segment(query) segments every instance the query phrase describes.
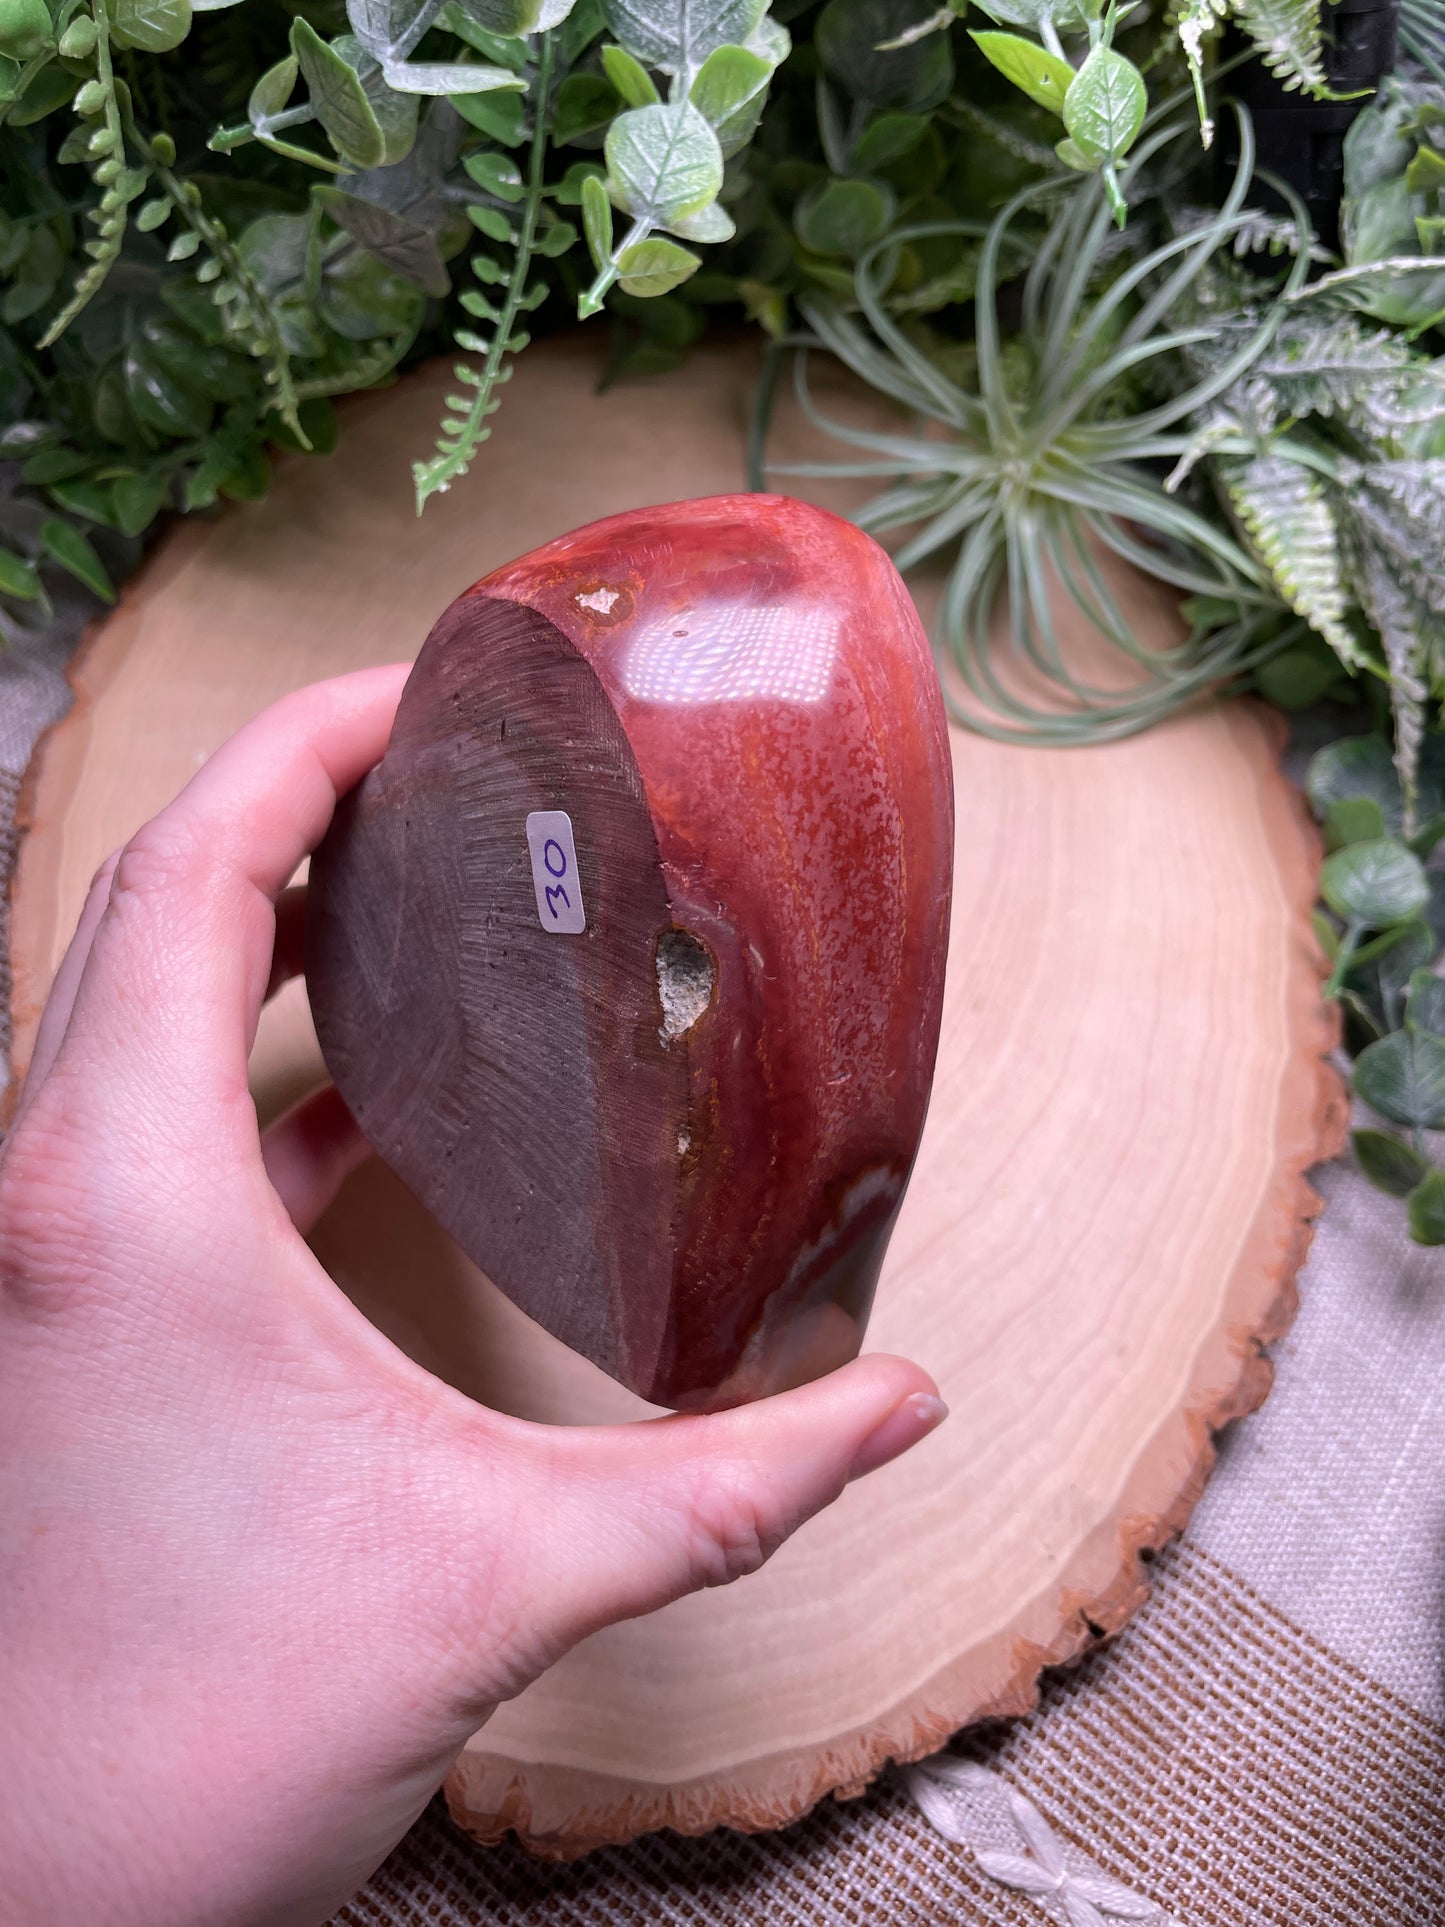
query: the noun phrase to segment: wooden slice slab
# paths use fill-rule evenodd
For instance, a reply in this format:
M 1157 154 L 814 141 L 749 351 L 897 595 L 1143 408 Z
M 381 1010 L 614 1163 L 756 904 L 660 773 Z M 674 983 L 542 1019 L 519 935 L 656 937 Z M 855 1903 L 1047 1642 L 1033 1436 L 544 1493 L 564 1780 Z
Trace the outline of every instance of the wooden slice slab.
M 879 1290 L 869 1345 L 915 1357 L 939 1380 L 953 1416 L 920 1450 L 852 1489 L 751 1579 L 594 1636 L 496 1716 L 470 1744 L 448 1786 L 455 1815 L 483 1840 L 512 1827 L 538 1851 L 565 1856 L 654 1827 L 774 1827 L 831 1791 L 858 1791 L 889 1757 L 919 1756 L 966 1722 L 1029 1707 L 1041 1672 L 1122 1625 L 1147 1591 L 1140 1555 L 1181 1529 L 1211 1467 L 1213 1429 L 1260 1402 L 1270 1378 L 1261 1347 L 1285 1330 L 1317 1200 L 1303 1173 L 1339 1145 L 1343 1113 L 1308 917 L 1319 850 L 1278 762 L 1281 728 L 1262 708 L 1239 703 L 1198 711 L 1146 736 L 1084 752 L 1019 750 L 954 732 L 958 861 L 943 1040 L 924 1145 Z M 77 706 L 36 760 L 14 905 L 16 1063 L 23 1067 L 42 1000 L 93 869 L 253 711 L 302 681 L 413 653 L 447 600 L 489 568 L 605 512 L 741 487 L 748 357 L 711 349 L 677 375 L 596 395 L 592 344 L 567 342 L 527 353 L 475 476 L 414 520 L 407 463 L 425 450 L 448 378 L 442 369 L 350 406 L 335 457 L 284 462 L 267 503 L 177 530 L 93 640 L 76 675 Z M 532 1325 L 472 1269 L 385 1170 L 373 1163 L 353 1178 L 315 1236 L 316 1251 L 356 1302 L 414 1356 L 472 1395 L 520 1415 L 561 1423 L 633 1418 L 648 1408 Z M 268 1115 L 319 1079 L 320 1066 L 300 985 L 267 1011 L 253 1061 L 258 1105 Z M 1141 636 L 1168 640 L 1177 617 L 1160 591 L 1136 578 L 1120 585 Z

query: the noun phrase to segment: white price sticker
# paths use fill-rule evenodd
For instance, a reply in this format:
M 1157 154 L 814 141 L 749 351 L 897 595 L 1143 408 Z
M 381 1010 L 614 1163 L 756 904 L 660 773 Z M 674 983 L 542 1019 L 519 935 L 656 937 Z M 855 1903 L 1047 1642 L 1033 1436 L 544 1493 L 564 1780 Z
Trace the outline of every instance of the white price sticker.
M 565 811 L 531 811 L 525 821 L 539 919 L 544 929 L 561 934 L 579 934 L 586 926 L 570 818 Z

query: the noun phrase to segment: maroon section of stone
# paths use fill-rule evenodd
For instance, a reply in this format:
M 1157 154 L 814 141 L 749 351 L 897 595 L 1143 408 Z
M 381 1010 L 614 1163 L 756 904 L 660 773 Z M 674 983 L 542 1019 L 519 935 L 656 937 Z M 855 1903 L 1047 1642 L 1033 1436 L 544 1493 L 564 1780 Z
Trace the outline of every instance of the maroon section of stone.
M 931 657 L 911 602 L 882 550 L 847 522 L 786 498 L 745 495 L 634 512 L 592 525 L 492 574 L 450 608 L 418 657 L 385 760 L 345 808 L 314 862 L 309 980 L 326 1062 L 373 1143 L 498 1285 L 544 1325 L 650 1400 L 695 1410 L 727 1405 L 813 1376 L 854 1355 L 922 1128 L 939 1031 L 952 867 L 952 793 L 946 726 Z M 562 936 L 541 923 L 524 824 L 531 810 L 567 811 L 587 928 Z

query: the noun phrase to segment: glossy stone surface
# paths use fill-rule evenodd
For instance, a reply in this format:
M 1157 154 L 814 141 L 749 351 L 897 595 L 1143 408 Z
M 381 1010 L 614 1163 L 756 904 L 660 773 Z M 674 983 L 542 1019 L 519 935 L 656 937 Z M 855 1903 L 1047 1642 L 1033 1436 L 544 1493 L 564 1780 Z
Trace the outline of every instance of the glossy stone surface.
M 924 1121 L 941 1011 L 952 866 L 953 800 L 945 721 L 930 654 L 911 602 L 882 550 L 848 523 L 786 498 L 743 495 L 632 512 L 584 528 L 488 576 L 444 613 L 418 658 L 385 760 L 347 802 L 313 863 L 307 976 L 326 1062 L 372 1142 L 497 1285 L 540 1322 L 649 1400 L 708 1410 L 808 1379 L 854 1356 Z M 527 817 L 565 811 L 576 849 L 549 844 L 547 884 L 528 851 Z M 579 885 L 586 927 L 563 934 L 542 919 Z

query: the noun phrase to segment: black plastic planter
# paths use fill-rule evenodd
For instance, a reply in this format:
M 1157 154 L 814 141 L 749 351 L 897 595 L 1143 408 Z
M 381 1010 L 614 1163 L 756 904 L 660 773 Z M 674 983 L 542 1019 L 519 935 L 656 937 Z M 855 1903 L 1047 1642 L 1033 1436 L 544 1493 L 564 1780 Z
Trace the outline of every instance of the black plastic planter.
M 1229 75 L 1227 90 L 1248 107 L 1257 139 L 1257 166 L 1287 182 L 1304 199 L 1319 238 L 1330 248 L 1337 246 L 1345 133 L 1372 93 L 1395 66 L 1400 0 L 1323 0 L 1324 67 L 1329 87 L 1337 94 L 1358 94 L 1351 100 L 1315 100 L 1298 90 L 1288 91 L 1256 56 Z M 1221 122 L 1221 157 L 1231 173 L 1238 158 L 1237 132 L 1227 115 Z M 1264 181 L 1258 181 L 1251 197 L 1257 205 L 1283 212 L 1288 203 Z M 1224 40 L 1225 55 L 1244 51 L 1248 43 L 1237 28 L 1230 27 Z

